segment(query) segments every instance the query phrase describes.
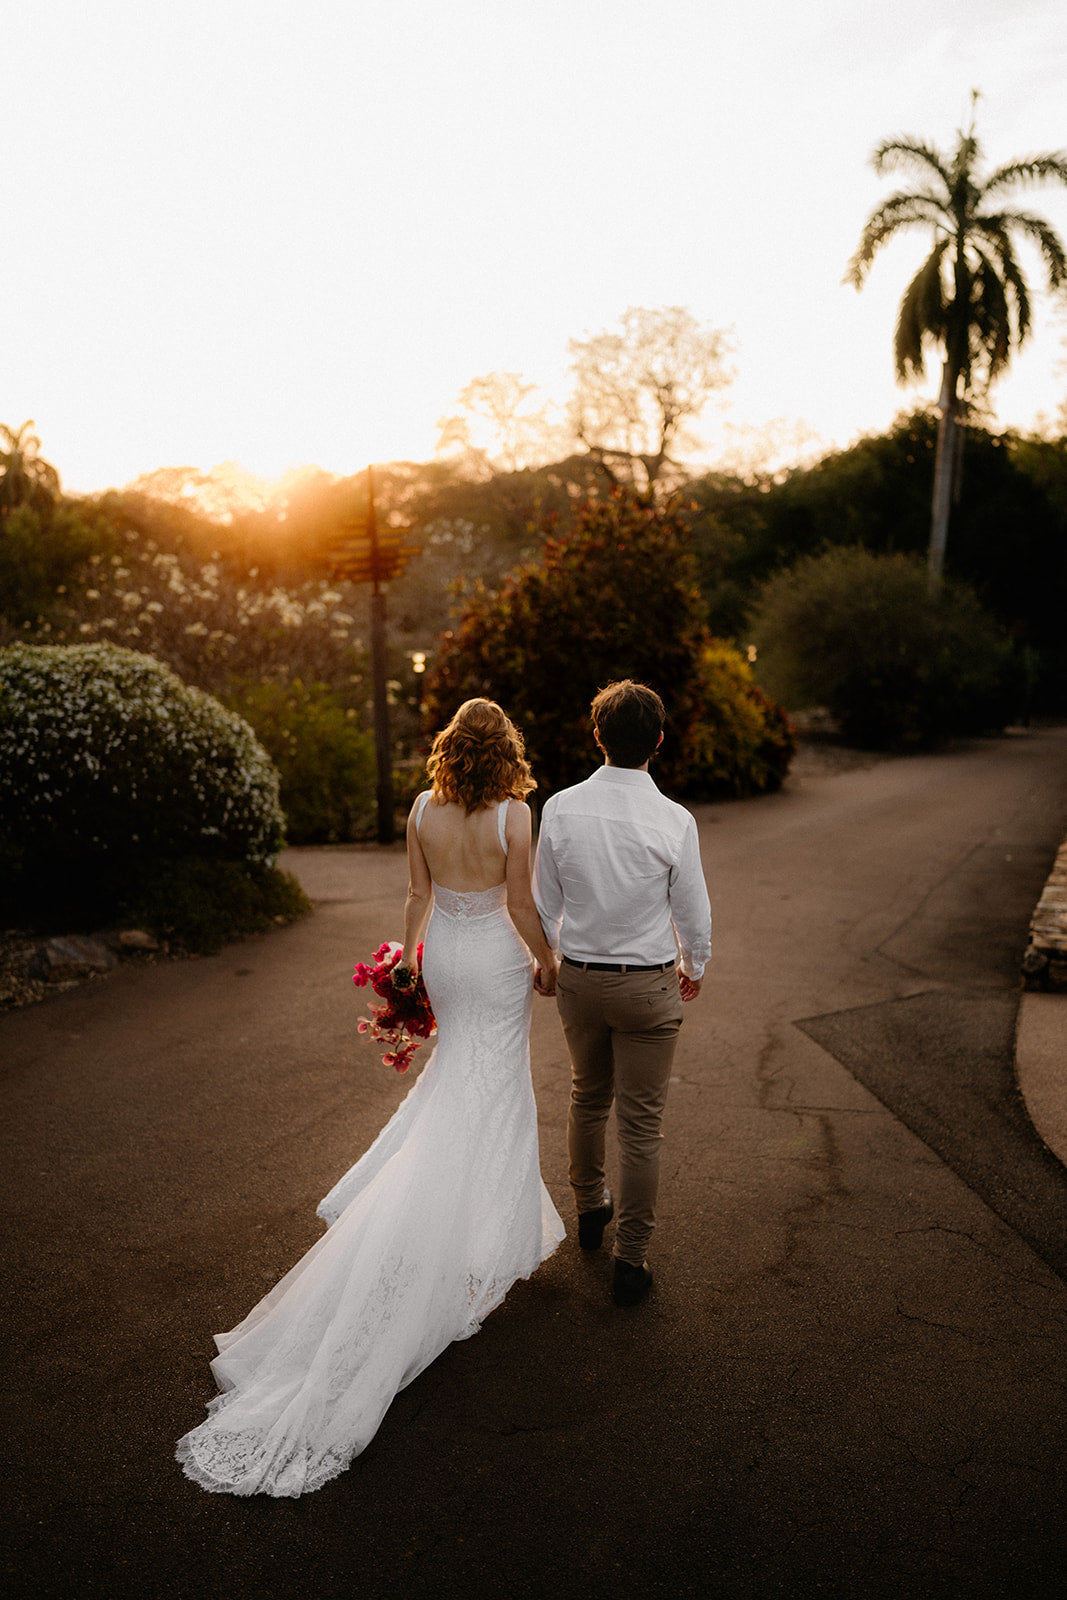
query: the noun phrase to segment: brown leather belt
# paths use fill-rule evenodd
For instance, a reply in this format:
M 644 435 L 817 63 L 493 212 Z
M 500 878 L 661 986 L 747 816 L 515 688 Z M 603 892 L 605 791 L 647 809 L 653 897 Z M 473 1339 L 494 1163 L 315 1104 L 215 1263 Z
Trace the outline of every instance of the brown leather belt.
M 590 961 L 579 961 L 564 955 L 562 959 L 564 963 L 584 971 L 605 972 L 617 974 L 661 972 L 674 969 L 676 962 L 672 960 L 651 966 Z

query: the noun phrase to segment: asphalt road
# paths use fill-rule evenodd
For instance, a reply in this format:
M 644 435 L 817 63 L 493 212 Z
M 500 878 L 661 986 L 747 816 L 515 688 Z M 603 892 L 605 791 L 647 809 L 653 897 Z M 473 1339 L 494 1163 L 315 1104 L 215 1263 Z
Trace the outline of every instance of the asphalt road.
M 468 1341 L 454 1346 L 396 1400 L 372 1446 L 341 1479 L 299 1502 L 208 1496 L 182 1477 L 171 1450 L 210 1397 L 211 1331 L 231 1327 L 319 1234 L 314 1205 L 375 1134 L 406 1089 L 354 1028 L 362 997 L 349 982 L 352 966 L 398 929 L 406 875 L 400 850 L 344 849 L 290 853 L 318 908 L 308 921 L 200 961 L 134 967 L 0 1020 L 5 1301 L 3 1550 L 8 1593 L 18 1596 L 411 1600 L 636 1596 L 1051 1596 L 1060 1592 L 1065 1554 L 1067 1175 L 1030 1130 L 1012 1082 L 1012 1034 L 1027 921 L 1067 823 L 1067 729 L 1045 729 L 846 773 L 800 773 L 781 796 L 697 810 L 715 920 L 715 967 L 683 1030 L 669 1109 L 653 1295 L 629 1313 L 611 1306 L 609 1255 L 583 1256 L 573 1238 Z M 554 1007 L 538 1002 L 532 1040 L 545 1180 L 570 1225 L 565 1160 L 566 1058 Z

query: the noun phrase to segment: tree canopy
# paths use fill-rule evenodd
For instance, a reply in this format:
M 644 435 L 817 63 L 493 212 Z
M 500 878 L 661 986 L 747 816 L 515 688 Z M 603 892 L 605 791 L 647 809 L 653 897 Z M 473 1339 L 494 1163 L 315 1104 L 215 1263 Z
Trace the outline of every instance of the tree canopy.
M 16 429 L 0 424 L 0 517 L 22 506 L 27 506 L 38 512 L 50 510 L 60 493 L 60 478 L 57 470 L 40 455 L 41 441 L 34 431 L 35 423 L 30 419 Z
M 589 706 L 598 689 L 626 676 L 648 684 L 663 696 L 670 720 L 656 764 L 657 778 L 672 792 L 699 797 L 712 793 L 751 793 L 780 784 L 794 747 L 787 719 L 755 688 L 745 659 L 707 634 L 689 537 L 681 507 L 617 488 L 608 497 L 582 503 L 568 532 L 547 539 L 539 553 L 506 576 L 495 592 L 480 584 L 468 593 L 459 623 L 443 636 L 425 688 L 427 726 L 435 732 L 467 698 L 483 695 L 499 701 L 522 727 L 542 797 L 587 775 L 598 759 L 590 737 Z
M 686 308 L 674 306 L 655 309 L 631 307 L 622 316 L 617 329 L 570 341 L 574 384 L 569 413 L 575 438 L 588 450 L 607 477 L 633 480 L 634 468 L 641 467 L 646 488 L 658 482 L 668 467 L 680 465 L 675 451 L 695 443 L 691 430 L 713 393 L 733 380 L 728 361 L 730 342 L 727 332 L 700 324 Z

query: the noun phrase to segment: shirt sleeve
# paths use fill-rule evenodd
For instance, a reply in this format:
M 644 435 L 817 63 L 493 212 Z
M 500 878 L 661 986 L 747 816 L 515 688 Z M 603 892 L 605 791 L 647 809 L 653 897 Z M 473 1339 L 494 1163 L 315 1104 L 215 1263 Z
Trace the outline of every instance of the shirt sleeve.
M 695 819 L 689 816 L 677 862 L 670 876 L 669 893 L 671 916 L 681 955 L 682 972 L 695 981 L 699 981 L 711 956 L 711 909 L 700 857 L 698 834 Z
M 542 816 L 534 862 L 532 885 L 535 903 L 549 946 L 555 953 L 559 951 L 564 907 L 563 894 L 553 850 L 550 811 L 551 800 Z

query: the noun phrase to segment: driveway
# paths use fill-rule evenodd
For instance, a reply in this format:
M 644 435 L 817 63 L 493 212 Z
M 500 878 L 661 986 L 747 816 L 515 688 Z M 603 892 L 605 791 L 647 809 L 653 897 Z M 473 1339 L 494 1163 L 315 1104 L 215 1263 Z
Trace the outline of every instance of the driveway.
M 1067 729 L 1047 728 L 839 773 L 800 768 L 780 796 L 696 808 L 716 923 L 714 969 L 684 1026 L 670 1101 L 653 1295 L 631 1313 L 611 1306 L 609 1255 L 584 1256 L 573 1238 L 468 1341 L 452 1347 L 396 1401 L 371 1447 L 340 1480 L 296 1503 L 207 1496 L 183 1478 L 171 1452 L 210 1396 L 211 1332 L 231 1327 L 319 1234 L 314 1205 L 369 1142 L 407 1089 L 354 1027 L 365 997 L 350 984 L 352 966 L 398 930 L 407 874 L 399 847 L 290 851 L 287 860 L 317 904 L 309 920 L 206 959 L 138 967 L 0 1019 L 6 1291 L 4 1557 L 9 1594 L 227 1600 L 646 1596 L 1045 1596 L 1059 1590 L 1067 1539 L 1064 1491 L 1067 1175 L 1030 1129 L 1013 1084 L 1011 1047 L 1028 918 L 1067 824 Z M 553 1005 L 537 1003 L 532 1037 L 545 1179 L 567 1222 L 565 1052 Z

